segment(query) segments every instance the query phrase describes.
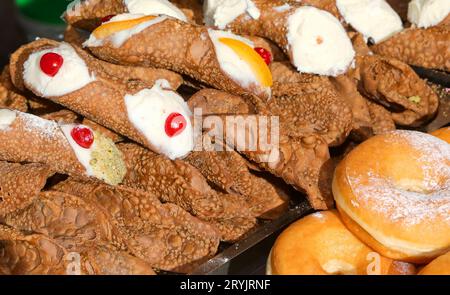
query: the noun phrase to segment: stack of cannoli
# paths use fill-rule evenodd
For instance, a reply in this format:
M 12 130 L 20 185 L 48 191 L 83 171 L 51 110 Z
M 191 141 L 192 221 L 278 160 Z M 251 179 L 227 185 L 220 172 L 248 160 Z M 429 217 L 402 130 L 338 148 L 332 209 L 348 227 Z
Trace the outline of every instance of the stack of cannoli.
M 190 272 L 198 265 L 217 254 L 220 243 L 240 242 L 265 220 L 273 220 L 285 213 L 292 198 L 305 197 L 315 211 L 334 208 L 331 185 L 335 166 L 344 153 L 365 139 L 400 127 L 419 128 L 434 118 L 439 108 L 439 95 L 412 70 L 411 65 L 448 71 L 449 51 L 448 16 L 434 16 L 435 7 L 421 7 L 419 1 L 411 1 L 407 18 L 413 25 L 409 28 L 386 1 L 312 0 L 204 0 L 174 0 L 91 0 L 71 2 L 63 16 L 68 25 L 63 41 L 39 39 L 23 46 L 13 53 L 0 78 L 0 274 L 152 274 L 156 271 Z

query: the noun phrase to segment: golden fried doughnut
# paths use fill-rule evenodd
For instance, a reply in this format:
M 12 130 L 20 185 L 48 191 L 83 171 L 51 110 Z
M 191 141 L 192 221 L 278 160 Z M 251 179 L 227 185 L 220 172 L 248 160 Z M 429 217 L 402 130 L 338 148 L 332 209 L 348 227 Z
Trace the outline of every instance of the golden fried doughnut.
M 333 194 L 343 221 L 352 232 L 370 247 L 389 258 L 411 262 L 425 263 L 450 250 L 450 145 L 439 139 L 428 134 L 414 131 L 395 131 L 373 137 L 361 144 L 346 156 L 336 169 L 333 181 Z
M 301 274 L 305 275 L 332 274 L 414 274 L 415 268 L 412 264 L 396 261 L 382 256 L 365 245 L 348 230 L 341 221 L 336 210 L 311 214 L 292 224 L 279 236 L 272 249 L 267 265 L 267 274 Z
M 419 273 L 419 275 L 450 275 L 450 252 L 447 253 L 435 259 L 422 269 Z
M 447 142 L 448 143 L 450 143 L 450 127 L 445 127 L 440 129 L 439 129 L 431 133 L 430 134 L 439 138 Z

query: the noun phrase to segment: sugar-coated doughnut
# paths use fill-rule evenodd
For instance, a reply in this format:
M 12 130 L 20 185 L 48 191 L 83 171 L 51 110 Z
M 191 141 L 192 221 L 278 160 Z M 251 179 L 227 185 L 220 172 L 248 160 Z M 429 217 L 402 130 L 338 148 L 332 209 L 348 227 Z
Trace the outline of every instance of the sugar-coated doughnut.
M 419 273 L 419 275 L 450 275 L 450 252 L 447 253 L 435 259 L 423 268 Z
M 343 221 L 352 232 L 369 246 L 386 257 L 410 262 L 425 263 L 450 250 L 450 145 L 440 139 L 428 134 L 414 131 L 395 131 L 373 137 L 359 145 L 343 159 L 336 169 L 333 181 L 333 194 Z
M 291 274 L 313 275 L 326 274 L 414 274 L 416 269 L 412 264 L 396 261 L 382 256 L 368 247 L 353 235 L 342 223 L 336 210 L 332 210 L 309 215 L 290 225 L 278 238 L 273 247 L 267 263 L 267 274 L 274 274 L 278 275 Z
M 446 127 L 439 129 L 431 133 L 431 135 L 435 136 L 445 141 L 450 144 L 450 127 Z

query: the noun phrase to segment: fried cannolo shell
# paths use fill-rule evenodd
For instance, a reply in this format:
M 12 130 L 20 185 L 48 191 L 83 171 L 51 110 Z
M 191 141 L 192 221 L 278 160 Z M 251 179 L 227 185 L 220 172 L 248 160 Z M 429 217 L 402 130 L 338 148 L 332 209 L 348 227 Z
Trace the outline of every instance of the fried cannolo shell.
M 179 269 L 186 265 L 211 256 L 216 253 L 219 242 L 219 234 L 215 228 L 192 216 L 181 208 L 173 204 L 162 204 L 155 195 L 122 187 L 115 187 L 87 182 L 76 182 L 69 180 L 59 184 L 54 188 L 60 191 L 69 192 L 79 196 L 86 200 L 96 204 L 99 209 L 109 215 L 111 222 L 120 229 L 127 243 L 130 252 L 154 266 L 164 270 L 174 270 Z
M 126 12 L 126 7 L 124 4 L 123 0 L 110 0 L 106 1 L 102 0 L 91 0 L 87 1 L 80 1 L 73 6 L 69 6 L 65 13 L 64 13 L 63 17 L 67 23 L 76 27 L 88 30 L 93 30 L 101 23 L 101 19 L 109 15 L 115 15 Z
M 124 185 L 153 193 L 159 197 L 162 201 L 176 204 L 200 219 L 215 225 L 220 231 L 222 241 L 236 241 L 256 225 L 256 221 L 248 206 L 240 196 L 229 194 L 220 194 L 212 189 L 198 170 L 182 160 L 172 161 L 163 156 L 155 154 L 135 144 L 118 144 L 119 148 L 124 155 L 129 172 L 124 178 Z
M 52 240 L 42 235 L 35 234 L 27 236 L 12 228 L 0 224 L 0 272 L 12 275 L 39 275 L 46 274 L 61 275 L 66 274 L 67 266 L 65 259 L 67 253 L 65 249 Z
M 82 44 L 86 41 L 86 37 L 82 35 L 82 34 L 78 29 L 73 26 L 69 24 L 66 28 L 64 32 L 64 41 L 78 46 L 82 48 Z
M 368 100 L 367 103 L 369 108 L 369 112 L 372 119 L 372 128 L 375 135 L 382 134 L 396 129 L 395 123 L 392 118 L 391 113 L 382 106 L 372 101 Z
M 393 120 L 399 125 L 408 126 L 418 126 L 422 124 L 433 117 L 438 108 L 439 101 L 438 97 L 430 87 L 406 64 L 398 60 L 391 58 L 386 58 L 375 55 L 357 56 L 356 71 L 352 71 L 348 74 L 359 81 L 358 86 L 361 93 L 378 103 L 384 105 L 391 110 Z
M 89 248 L 82 253 L 81 260 L 82 269 L 84 274 L 91 275 L 155 275 L 155 273 L 150 265 L 142 259 L 130 255 L 125 252 L 111 251 L 108 247 L 100 246 L 95 246 L 97 247 Z
M 6 66 L 3 70 L 0 76 L 0 108 L 6 108 L 13 109 L 24 112 L 28 110 L 27 102 L 26 98 L 22 95 L 15 91 L 14 86 L 11 81 L 11 77 L 9 71 L 9 66 Z
M 450 28 L 447 26 L 436 26 L 425 29 L 413 28 L 406 29 L 386 40 L 371 47 L 374 52 L 380 55 L 400 60 L 408 64 L 431 69 L 436 69 L 450 72 L 450 48 L 449 44 L 450 36 Z
M 202 115 L 228 115 L 226 114 L 234 115 L 247 114 L 254 113 L 252 106 L 247 103 L 242 97 L 235 95 L 230 94 L 225 92 L 213 89 L 203 89 L 194 94 L 188 101 L 188 104 L 191 110 L 194 111 L 198 109 L 202 111 Z
M 148 264 L 141 260 L 126 253 L 112 250 L 98 245 L 76 252 L 70 252 L 53 240 L 43 235 L 38 234 L 26 235 L 12 228 L 0 224 L 0 273 L 11 275 L 76 275 L 80 274 L 99 275 L 151 275 L 155 273 Z
M 279 147 L 279 160 L 272 162 L 267 162 L 266 159 L 267 154 L 256 152 L 244 152 L 248 158 L 257 163 L 263 168 L 275 175 L 282 178 L 286 182 L 298 190 L 305 192 L 312 207 L 317 210 L 326 210 L 333 207 L 333 201 L 330 188 L 330 177 L 332 173 L 328 164 L 330 155 L 329 154 L 328 146 L 324 140 L 319 136 L 311 135 L 311 136 L 296 140 L 286 137 L 281 136 Z
M 293 138 L 299 138 L 314 134 L 321 135 L 330 146 L 338 146 L 344 142 L 352 129 L 353 116 L 351 109 L 335 90 L 330 83 L 326 84 L 318 83 L 299 83 L 295 84 L 274 85 L 274 94 L 273 98 L 268 104 L 268 108 L 272 114 L 280 117 L 280 126 L 285 134 Z
M 235 193 L 241 195 L 245 200 L 254 216 L 265 219 L 270 219 L 275 218 L 287 208 L 288 201 L 286 197 L 278 192 L 274 186 L 264 178 L 256 176 L 249 171 L 249 162 L 245 159 L 234 150 L 226 150 L 226 147 L 222 147 L 224 151 L 213 151 L 212 140 L 207 139 L 211 146 L 207 147 L 205 151 L 196 151 L 191 153 L 185 160 L 200 170 L 207 179 L 221 189 L 230 193 Z
M 330 78 L 330 80 L 342 98 L 344 98 L 351 107 L 353 116 L 353 127 L 351 135 L 354 139 L 358 141 L 362 141 L 372 136 L 373 134 L 372 121 L 366 99 L 358 92 L 356 82 L 355 80 L 345 75 L 341 75 L 337 77 Z
M 53 173 L 47 166 L 39 164 L 27 164 L 23 165 L 15 163 L 11 163 L 0 161 L 0 219 L 5 215 L 27 207 L 30 204 L 39 196 L 40 191 L 44 188 L 47 178 L 51 176 Z
M 125 241 L 119 233 L 113 226 L 108 219 L 108 215 L 98 210 L 95 204 L 90 203 L 72 195 L 60 192 L 52 191 L 47 192 L 42 192 L 36 200 L 29 206 L 21 210 L 5 216 L 3 221 L 7 225 L 26 232 L 33 232 L 45 235 L 53 239 L 59 244 L 70 251 L 75 251 L 98 244 L 111 244 L 115 249 L 122 250 L 127 250 Z
M 118 72 L 124 75 L 128 75 L 133 70 L 127 71 L 126 68 L 108 64 L 105 71 L 105 63 L 97 60 L 88 54 L 80 48 L 74 47 L 79 56 L 85 61 L 90 70 L 94 72 L 97 79 L 80 89 L 62 96 L 47 97 L 47 98 L 72 110 L 95 122 L 130 138 L 152 149 L 153 145 L 147 140 L 143 134 L 139 132 L 129 120 L 127 111 L 124 100 L 125 94 L 133 94 L 145 88 L 152 87 L 154 84 L 149 84 L 142 81 L 131 80 L 125 85 L 121 83 L 123 78 L 119 78 L 108 73 L 112 67 L 121 68 Z M 45 39 L 41 39 L 22 47 L 12 55 L 10 63 L 11 67 L 11 72 L 14 84 L 19 88 L 27 88 L 23 79 L 23 65 L 25 61 L 32 52 L 46 48 L 58 46 L 58 42 Z M 163 77 L 159 76 L 159 70 L 150 78 L 154 81 Z M 29 89 L 37 95 L 42 95 L 34 89 Z
M 116 47 L 106 40 L 104 45 L 96 47 L 89 47 L 90 51 L 99 58 L 114 63 L 118 63 L 124 65 L 147 66 L 168 69 L 187 76 L 218 89 L 241 95 L 256 94 L 261 100 L 268 100 L 269 94 L 259 88 L 259 86 L 253 84 L 245 89 L 232 80 L 221 68 L 217 57 L 213 43 L 209 37 L 208 30 L 206 27 L 198 26 L 180 21 L 176 19 L 168 18 L 160 22 L 152 25 L 141 32 L 132 36 L 120 47 Z
M 78 160 L 74 152 L 67 139 L 59 127 L 55 122 L 45 120 L 32 115 L 18 112 L 16 118 L 10 126 L 4 130 L 0 130 L 0 159 L 5 161 L 16 162 L 28 162 L 45 164 L 55 171 L 66 174 L 82 177 L 86 175 L 86 170 Z

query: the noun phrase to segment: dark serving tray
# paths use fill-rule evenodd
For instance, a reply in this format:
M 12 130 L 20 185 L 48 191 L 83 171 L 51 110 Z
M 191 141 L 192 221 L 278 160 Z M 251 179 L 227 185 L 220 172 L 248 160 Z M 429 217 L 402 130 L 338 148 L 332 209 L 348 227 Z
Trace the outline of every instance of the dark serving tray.
M 228 246 L 221 252 L 213 258 L 200 265 L 193 271 L 190 274 L 198 275 L 203 274 L 214 275 L 231 274 L 235 275 L 254 274 L 264 274 L 266 261 L 272 246 L 279 233 L 291 223 L 308 214 L 314 211 L 304 197 L 292 199 L 290 204 L 289 209 L 278 218 L 272 221 L 265 221 L 242 240 L 234 244 Z

